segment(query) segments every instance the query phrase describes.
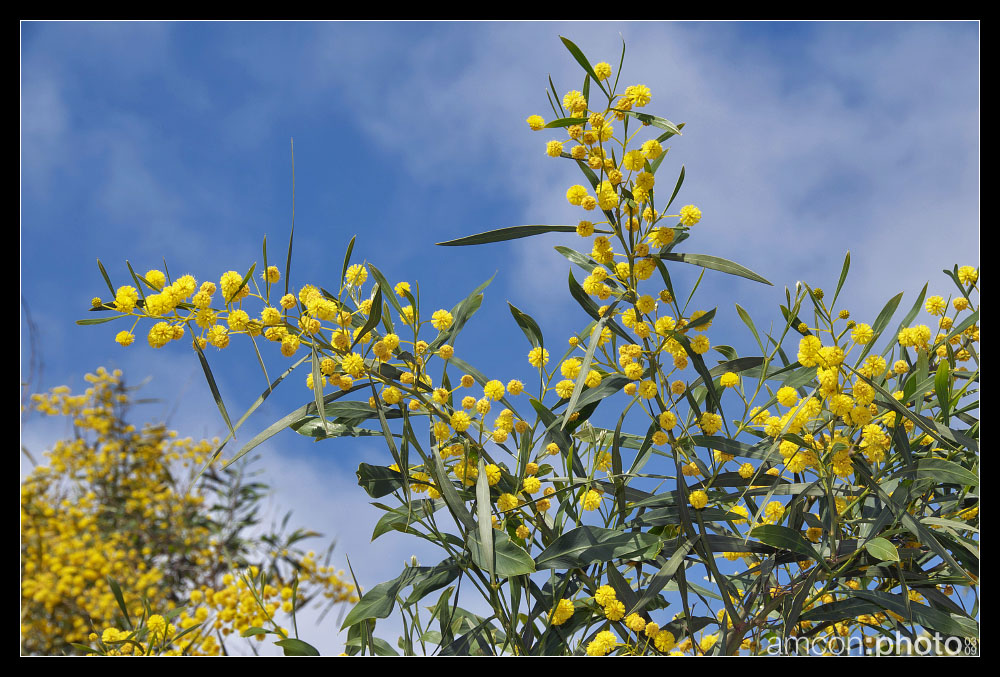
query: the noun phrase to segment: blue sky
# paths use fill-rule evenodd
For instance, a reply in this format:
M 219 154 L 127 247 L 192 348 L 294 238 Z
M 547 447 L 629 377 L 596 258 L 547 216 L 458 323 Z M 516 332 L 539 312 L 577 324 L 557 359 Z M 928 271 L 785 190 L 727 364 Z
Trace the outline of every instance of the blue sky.
M 720 274 L 708 274 L 697 295 L 699 307 L 720 307 L 712 342 L 745 345 L 748 338 L 733 310 L 734 300 L 751 311 L 759 326 L 781 319 L 776 306 L 797 280 L 832 289 L 848 248 L 854 265 L 843 295 L 856 320 L 870 322 L 888 297 L 905 290 L 904 307 L 929 280 L 929 293 L 949 293 L 941 268 L 979 264 L 980 172 L 979 25 L 971 23 L 87 23 L 23 23 L 21 27 L 21 296 L 39 330 L 37 349 L 45 370 L 30 386 L 35 391 L 63 384 L 82 389 L 83 374 L 101 365 L 123 368 L 131 383 L 151 379 L 145 393 L 162 399 L 141 413 L 146 418 L 166 418 L 187 436 L 221 436 L 224 429 L 195 357 L 178 343 L 155 352 L 141 341 L 125 350 L 112 341 L 119 324 L 78 327 L 92 296 L 108 294 L 95 263 L 101 258 L 117 286 L 128 281 L 126 258 L 139 273 L 166 261 L 173 276 L 191 272 L 199 281 L 261 262 L 261 240 L 267 236 L 271 258 L 284 260 L 292 209 L 291 138 L 295 145 L 295 245 L 292 284 L 335 284 L 347 242 L 357 234 L 354 258 L 375 263 L 392 280 L 419 281 L 424 305 L 449 308 L 496 271 L 482 308 L 458 341 L 459 355 L 498 378 L 526 377 L 528 346 L 505 308 L 508 300 L 536 317 L 552 343 L 560 343 L 587 321 L 566 293 L 567 262 L 551 249 L 554 244 L 580 246 L 576 236 L 549 236 L 475 248 L 435 248 L 435 242 L 507 225 L 577 222 L 582 216 L 562 196 L 578 178 L 572 165 L 544 156 L 545 142 L 557 135 L 530 131 L 523 120 L 533 112 L 551 118 L 544 92 L 550 73 L 560 93 L 581 87 L 582 73 L 557 36 L 569 36 L 594 61 L 617 63 L 623 36 L 627 44 L 623 81 L 652 88 L 651 112 L 687 125 L 659 170 L 672 178 L 684 164 L 687 177 L 677 204 L 697 203 L 705 215 L 684 250 L 735 259 L 776 283 L 771 288 Z M 353 480 L 358 461 L 386 462 L 386 453 L 370 442 L 340 441 L 316 446 L 288 431 L 263 448 L 263 464 L 276 486 L 274 505 L 295 510 L 298 520 L 338 538 L 338 551 L 365 565 L 367 587 L 396 575 L 414 545 L 403 539 L 367 542 L 376 515 Z M 231 412 L 241 413 L 265 386 L 251 348 L 236 341 L 209 359 Z M 274 396 L 246 426 L 246 438 L 310 398 L 297 377 Z M 67 431 L 31 415 L 22 419 L 22 442 L 37 453 Z M 31 352 L 22 311 L 21 372 L 25 381 Z

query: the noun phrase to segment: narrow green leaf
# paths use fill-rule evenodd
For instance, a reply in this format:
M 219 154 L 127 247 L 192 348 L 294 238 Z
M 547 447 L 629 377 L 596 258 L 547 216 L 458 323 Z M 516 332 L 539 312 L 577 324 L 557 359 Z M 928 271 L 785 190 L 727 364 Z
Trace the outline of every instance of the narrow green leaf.
M 529 315 L 519 309 L 509 302 L 508 303 L 509 309 L 516 322 L 526 337 L 533 347 L 544 347 L 542 333 L 536 321 Z
M 965 447 L 978 453 L 978 445 L 976 441 L 961 432 L 949 428 L 924 417 L 913 413 L 899 402 L 883 388 L 856 370 L 852 369 L 855 374 L 873 388 L 881 398 L 877 403 L 884 407 L 890 408 L 910 420 L 923 430 L 942 443 Z
M 375 294 L 372 303 L 369 317 L 352 342 L 351 349 L 369 332 L 377 326 L 382 317 L 382 302 L 383 296 L 381 284 L 376 284 L 375 289 Z
M 779 525 L 761 525 L 751 531 L 751 536 L 766 544 L 807 556 L 815 560 L 821 559 L 812 546 L 804 537 L 800 531 Z
M 484 461 L 481 455 L 478 461 L 478 472 L 476 488 L 478 532 L 479 536 L 478 542 L 480 562 L 488 573 L 491 582 L 495 580 L 493 528 L 491 514 L 490 490 Z
M 342 630 L 367 619 L 387 618 L 391 614 L 396 602 L 396 598 L 402 589 L 406 587 L 417 572 L 417 568 L 406 568 L 398 578 L 378 584 L 365 593 L 347 615 L 341 627 Z
M 669 209 L 677 195 L 684 181 L 685 175 L 685 167 L 686 166 L 682 165 L 679 176 L 675 184 L 675 186 L 669 200 L 664 208 L 664 213 Z
M 553 120 L 545 125 L 545 128 L 562 128 L 574 125 L 585 125 L 589 119 L 585 118 L 564 117 Z
M 976 638 L 980 636 L 979 627 L 976 621 L 966 616 L 939 610 L 914 602 L 899 594 L 892 594 L 887 592 L 874 590 L 859 590 L 851 592 L 854 596 L 877 603 L 883 607 L 915 622 L 929 630 L 935 630 L 945 634 Z
M 847 251 L 843 265 L 842 270 L 831 304 L 831 308 L 834 306 L 845 281 L 850 267 L 851 260 L 850 255 L 850 251 Z
M 936 371 L 934 383 L 935 391 L 944 425 L 949 425 L 950 409 L 950 371 L 948 362 L 945 360 L 941 360 Z
M 876 343 L 893 316 L 904 294 L 901 292 L 889 300 L 880 312 L 872 326 L 873 334 L 873 338 L 869 343 L 865 345 L 858 359 L 858 363 L 860 363 Z
M 916 478 L 930 478 L 941 484 L 956 484 L 962 486 L 979 486 L 980 478 L 972 471 L 954 462 L 937 458 L 924 458 L 917 462 Z
M 97 318 L 88 318 L 75 321 L 76 325 L 95 325 L 117 320 L 124 317 L 128 317 L 128 315 L 116 315 L 111 317 Z
M 292 138 L 290 141 L 292 172 L 292 205 L 291 224 L 284 276 L 284 291 L 286 295 L 288 294 L 290 279 L 290 273 L 294 233 L 295 207 L 295 173 L 294 150 L 294 141 Z
M 584 383 L 589 372 L 590 368 L 596 348 L 600 340 L 601 333 L 607 321 L 607 317 L 611 315 L 611 311 L 609 308 L 609 312 L 597 322 L 592 330 L 583 362 L 580 371 L 578 375 L 563 418 L 561 429 L 565 429 L 568 422 L 582 394 Z
M 392 290 L 393 286 L 389 284 L 386 278 L 378 268 L 372 264 L 368 263 L 368 268 L 379 288 L 383 290 Z M 397 313 L 402 314 L 402 307 L 393 293 L 386 293 L 385 297 L 393 307 Z M 373 302 L 373 310 L 374 308 L 374 300 Z
M 583 53 L 573 42 L 564 37 L 560 36 L 560 39 L 576 60 L 586 72 L 607 96 L 607 92 L 594 71 L 592 66 Z
M 923 308 L 923 304 L 928 284 L 925 284 L 916 301 L 897 328 L 896 333 L 898 336 L 899 331 L 908 326 L 914 320 L 917 315 Z
M 325 415 L 325 409 L 323 405 L 323 376 L 320 367 L 320 363 L 317 350 L 315 344 L 311 348 L 311 355 L 313 388 L 314 400 L 324 432 L 328 435 L 329 431 Z
M 571 294 L 576 299 L 579 304 L 594 320 L 601 321 L 602 317 L 599 312 L 599 308 L 595 302 L 586 294 L 573 275 L 570 269 L 568 282 Z M 609 328 L 630 343 L 634 340 L 614 320 L 606 320 L 608 328 Z
M 437 477 L 435 482 L 454 517 L 467 532 L 474 532 L 476 528 L 475 522 L 472 516 L 465 507 L 464 501 L 459 496 L 448 476 L 447 471 L 439 454 L 435 453 L 434 457 Z
M 351 255 L 355 244 L 356 235 L 351 238 L 346 251 L 343 263 L 341 277 L 340 275 L 341 284 L 343 284 L 346 278 L 347 270 L 350 264 Z
M 235 432 L 208 362 L 201 348 L 196 341 L 193 343 L 214 399 L 233 438 L 235 438 Z
M 645 589 L 628 613 L 642 613 L 645 609 L 646 605 L 656 597 L 673 577 L 687 555 L 701 536 L 700 534 L 695 534 L 693 538 L 684 540 L 674 551 L 670 557 L 663 565 L 658 572 L 651 577 Z
M 107 580 L 125 621 L 128 625 L 130 629 L 134 627 L 129 615 L 120 586 L 115 579 L 108 575 Z
M 496 278 L 496 271 L 491 277 L 478 286 L 464 299 L 451 310 L 453 318 L 452 324 L 447 328 L 439 332 L 438 336 L 429 344 L 429 350 L 434 351 L 446 343 L 454 344 L 456 338 L 472 315 L 476 313 L 481 306 L 483 299 L 482 291 Z
M 264 628 L 253 626 L 255 627 L 250 627 L 241 632 L 240 636 L 244 638 L 256 636 L 269 634 L 269 631 Z
M 456 239 L 437 243 L 438 246 L 464 246 L 484 244 L 512 240 L 552 232 L 576 232 L 576 226 L 562 225 L 526 225 L 501 228 Z
M 773 286 L 768 280 L 749 269 L 739 264 L 726 259 L 709 255 L 684 253 L 661 253 L 656 256 L 662 260 L 683 262 L 741 277 Z
M 730 360 L 708 370 L 709 374 L 713 379 L 728 372 L 739 373 L 751 369 L 758 368 L 763 364 L 764 358 L 760 357 L 745 357 Z M 704 383 L 704 379 L 700 376 L 696 380 L 692 381 L 688 387 L 692 389 Z
M 100 259 L 97 259 L 97 263 L 102 276 L 108 287 L 110 291 L 112 300 L 112 301 L 116 298 L 117 293 L 113 285 L 107 272 Z
M 652 534 L 640 532 L 628 532 L 585 525 L 577 527 L 566 532 L 550 544 L 535 560 L 535 566 L 539 569 L 583 568 L 598 562 L 609 562 L 641 553 L 661 542 L 660 538 Z
M 626 111 L 619 109 L 611 108 L 612 111 L 620 112 L 635 118 L 645 125 L 649 125 L 668 131 L 671 136 L 676 135 L 681 135 L 681 125 L 677 125 L 664 118 L 649 114 L 632 111 Z
M 252 278 L 257 263 L 253 263 L 244 276 L 240 285 L 234 292 L 229 299 L 224 299 L 227 303 L 239 297 L 239 295 L 248 284 Z

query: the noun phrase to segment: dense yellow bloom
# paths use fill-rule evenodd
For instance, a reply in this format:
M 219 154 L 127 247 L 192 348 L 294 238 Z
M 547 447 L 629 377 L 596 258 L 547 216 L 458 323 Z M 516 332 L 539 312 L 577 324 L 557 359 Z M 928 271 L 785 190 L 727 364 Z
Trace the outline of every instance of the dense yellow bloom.
M 434 312 L 432 316 L 432 326 L 440 331 L 447 329 L 452 325 L 453 318 L 450 312 L 441 309 Z
M 962 284 L 974 284 L 978 279 L 978 271 L 973 266 L 961 266 L 958 271 L 958 278 Z
M 549 356 L 548 351 L 540 347 L 534 347 L 529 353 L 529 362 L 533 367 L 540 368 L 547 364 L 549 360 Z
M 39 465 L 23 482 L 21 492 L 21 548 L 22 652 L 49 655 L 77 652 L 70 642 L 96 647 L 99 641 L 118 654 L 179 651 L 192 655 L 219 654 L 224 649 L 215 637 L 192 633 L 174 642 L 180 631 L 205 620 L 226 636 L 239 624 L 249 627 L 260 607 L 238 607 L 239 596 L 251 597 L 231 575 L 226 583 L 217 566 L 220 561 L 248 557 L 246 534 L 220 540 L 221 530 L 234 526 L 213 523 L 223 512 L 218 508 L 228 504 L 227 492 L 235 489 L 222 474 L 218 491 L 213 483 L 192 483 L 193 474 L 207 462 L 219 441 L 192 441 L 156 424 L 137 429 L 122 418 L 131 400 L 120 373 L 102 369 L 86 376 L 90 386 L 83 395 L 70 395 L 68 387 L 33 397 L 33 406 L 42 414 L 67 416 L 73 422 L 73 438 L 57 442 L 47 454 L 48 465 Z M 331 601 L 357 601 L 354 589 L 330 569 L 306 558 L 299 562 L 299 594 L 324 596 Z M 134 622 L 144 615 L 144 598 L 154 610 L 146 619 L 143 648 L 122 643 L 132 632 L 116 626 L 121 613 L 106 578 L 117 579 Z M 188 597 L 189 607 L 171 623 L 167 612 Z M 269 580 L 280 583 L 280 571 Z
M 689 501 L 692 507 L 699 509 L 704 508 L 708 502 L 707 494 L 701 490 L 697 490 L 689 493 Z
M 609 631 L 600 631 L 592 641 L 588 643 L 586 650 L 587 654 L 591 656 L 605 656 L 617 646 L 617 639 L 614 634 Z
M 545 121 L 541 116 L 537 115 L 532 115 L 527 118 L 526 122 L 533 131 L 538 131 L 545 127 Z
M 720 383 L 724 388 L 735 387 L 739 382 L 739 376 L 732 372 L 726 372 L 720 379 Z
M 574 606 L 572 601 L 567 599 L 560 599 L 555 608 L 551 613 L 550 620 L 552 625 L 562 625 L 570 618 L 571 618 L 574 612 Z
M 602 499 L 602 494 L 594 489 L 591 489 L 585 492 L 581 500 L 581 505 L 585 511 L 594 511 L 599 507 Z

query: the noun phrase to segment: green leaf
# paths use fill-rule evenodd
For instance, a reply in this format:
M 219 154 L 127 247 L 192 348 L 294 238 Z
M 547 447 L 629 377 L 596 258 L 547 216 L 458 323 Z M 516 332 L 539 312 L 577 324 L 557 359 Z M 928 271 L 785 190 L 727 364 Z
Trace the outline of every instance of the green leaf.
M 421 499 L 388 511 L 378 521 L 373 531 L 372 541 L 384 534 L 393 530 L 405 533 L 409 531 L 409 525 L 434 513 L 444 505 L 443 500 Z M 372 486 L 378 486 L 373 481 Z
M 503 578 L 529 574 L 535 572 L 535 564 L 529 554 L 522 548 L 510 539 L 506 531 L 492 528 L 490 520 L 484 522 L 489 528 L 490 534 L 493 538 L 492 548 L 495 555 L 495 572 L 497 576 Z M 481 568 L 488 571 L 493 567 L 487 565 L 486 552 L 483 537 L 478 530 L 469 530 L 468 535 L 468 545 L 473 561 Z
M 850 266 L 851 260 L 850 255 L 850 251 L 847 251 L 843 265 L 842 270 L 831 304 L 831 308 L 834 306 L 847 276 Z
M 901 292 L 888 301 L 880 312 L 872 326 L 873 334 L 873 338 L 869 343 L 865 345 L 858 359 L 858 363 L 860 363 L 876 343 L 884 330 L 890 321 L 904 294 Z
M 914 413 L 905 407 L 883 388 L 856 370 L 851 370 L 869 385 L 873 387 L 875 391 L 882 399 L 876 402 L 881 405 L 892 409 L 915 424 L 940 442 L 968 448 L 978 454 L 978 445 L 976 441 L 959 431 L 954 430 Z
M 948 362 L 945 360 L 941 360 L 936 371 L 934 382 L 934 386 L 944 425 L 948 425 L 950 413 L 950 398 L 949 394 L 950 378 L 950 371 Z
M 379 269 L 369 262 L 368 267 L 379 289 L 390 290 L 393 288 Z M 393 293 L 389 293 L 384 296 L 398 313 L 402 315 L 402 307 Z M 373 306 L 374 309 L 374 301 Z
M 749 269 L 739 264 L 726 259 L 710 255 L 683 253 L 661 253 L 656 256 L 662 260 L 683 262 L 741 277 L 773 286 L 768 280 Z
M 316 345 L 311 346 L 311 359 L 313 386 L 314 402 L 318 411 L 320 421 L 325 433 L 329 434 L 323 403 L 323 379 Z
M 440 454 L 434 453 L 435 467 L 436 473 L 435 484 L 439 489 L 445 501 L 456 520 L 462 525 L 467 532 L 475 532 L 475 521 L 465 506 L 465 502 L 460 498 L 449 477 Z
M 100 259 L 97 259 L 97 263 L 102 276 L 108 287 L 113 301 L 117 294 L 108 274 Z
M 713 379 L 728 372 L 738 373 L 759 367 L 763 364 L 764 358 L 760 357 L 745 357 L 728 361 L 710 369 L 708 372 Z M 691 389 L 704 383 L 704 379 L 700 377 L 687 386 Z
M 381 284 L 376 284 L 375 289 L 375 294 L 372 303 L 369 317 L 357 335 L 352 342 L 351 346 L 352 350 L 356 344 L 369 332 L 377 326 L 382 316 L 382 305 L 383 293 Z
M 349 268 L 351 256 L 356 240 L 356 235 L 351 238 L 346 251 L 343 263 L 341 277 L 340 275 L 341 284 L 343 284 L 346 279 L 346 273 L 348 268 Z
M 545 125 L 545 128 L 559 128 L 568 127 L 574 125 L 585 125 L 589 119 L 585 118 L 563 117 L 553 120 Z
M 560 36 L 560 39 L 576 60 L 597 85 L 607 94 L 606 90 L 594 71 L 593 67 L 580 49 L 571 41 L 564 37 Z
M 304 436 L 315 438 L 316 440 L 343 437 L 383 436 L 383 432 L 340 423 L 331 423 L 318 417 L 303 418 L 289 426 L 294 431 Z
M 129 615 L 120 586 L 115 579 L 108 575 L 107 580 L 110 587 L 125 621 L 128 625 L 130 629 L 134 627 Z
M 694 435 L 689 438 L 695 446 L 718 450 L 730 455 L 765 460 L 776 460 L 781 456 L 776 450 L 777 444 L 768 438 L 756 444 L 751 445 L 724 437 L 704 435 Z
M 233 438 L 235 438 L 235 431 L 231 422 L 217 385 L 207 360 L 201 348 L 196 341 L 194 343 L 195 349 L 209 385 L 212 395 Z
M 282 648 L 285 656 L 320 656 L 319 651 L 311 645 L 301 640 L 294 638 L 287 638 L 273 643 Z
M 628 532 L 585 525 L 577 527 L 563 534 L 550 544 L 535 560 L 535 565 L 538 569 L 575 568 L 583 568 L 598 562 L 609 562 L 641 553 L 662 542 L 660 538 L 652 534 L 640 532 Z
M 751 535 L 766 544 L 807 556 L 815 560 L 821 559 L 812 546 L 798 530 L 778 525 L 762 525 L 752 530 Z
M 677 125 L 664 118 L 649 114 L 632 111 L 628 111 L 612 108 L 613 111 L 624 113 L 637 119 L 645 125 L 650 125 L 668 131 L 671 136 L 676 135 L 681 135 L 681 129 L 682 125 Z
M 668 210 L 676 197 L 685 179 L 685 166 L 682 165 L 679 175 L 672 193 L 669 200 L 663 209 L 664 213 Z
M 676 548 L 671 556 L 663 565 L 658 572 L 651 577 L 644 590 L 628 613 L 640 613 L 644 611 L 647 604 L 654 599 L 672 578 L 683 563 L 686 556 L 694 546 L 701 535 L 697 534 L 691 539 L 686 539 Z
M 291 224 L 284 276 L 284 290 L 287 296 L 290 283 L 290 274 L 292 253 L 293 249 L 294 229 L 295 207 L 295 173 L 294 150 L 294 140 L 290 139 L 290 143 L 292 174 L 292 203 Z
M 254 627 L 250 627 L 240 633 L 240 636 L 244 638 L 256 636 L 261 635 L 265 635 L 271 632 L 261 627 Z
M 509 308 L 512 315 L 526 337 L 533 347 L 543 347 L 544 344 L 541 330 L 535 320 L 529 315 L 519 309 L 509 302 L 508 303 Z
M 310 402 L 283 417 L 255 436 L 242 447 L 237 454 L 226 462 L 222 467 L 228 467 L 265 441 L 284 429 L 314 414 L 315 404 Z M 263 401 L 277 384 L 308 358 L 306 355 L 277 379 L 258 399 L 237 423 L 237 428 Z M 343 397 L 367 386 L 363 383 L 346 390 L 326 396 L 323 402 L 328 403 L 338 398 Z M 214 454 L 217 455 L 222 449 L 223 443 Z M 328 407 L 325 414 L 330 415 Z
M 239 295 L 252 278 L 256 265 L 254 262 L 250 267 L 246 274 L 245 274 L 239 287 L 237 288 L 229 299 L 224 299 L 227 303 L 239 297 Z
M 918 460 L 916 478 L 930 478 L 941 484 L 956 484 L 962 486 L 979 486 L 980 478 L 972 471 L 956 463 L 944 459 L 934 458 L 926 458 Z
M 589 315 L 595 320 L 600 321 L 602 317 L 599 312 L 599 308 L 595 302 L 586 294 L 573 275 L 570 269 L 568 282 L 571 294 L 585 311 Z M 607 326 L 613 331 L 630 343 L 633 339 L 617 323 L 610 319 L 607 319 Z
M 448 328 L 439 332 L 438 336 L 431 342 L 428 349 L 433 352 L 446 343 L 454 343 L 455 339 L 468 320 L 481 306 L 483 299 L 482 291 L 495 279 L 496 273 L 490 278 L 479 285 L 461 302 L 451 309 L 451 313 L 453 318 L 452 323 Z
M 923 304 L 928 284 L 925 284 L 916 301 L 897 328 L 896 335 L 904 328 L 909 326 L 909 325 L 923 308 Z
M 355 606 L 350 611 L 342 624 L 341 629 L 347 628 L 367 619 L 386 618 L 392 613 L 397 597 L 402 589 L 406 587 L 417 572 L 417 568 L 406 568 L 398 578 L 378 584 L 364 594 Z
M 586 352 L 563 418 L 561 429 L 565 428 L 581 397 L 585 381 L 590 369 L 596 348 L 600 341 L 600 337 L 608 317 L 613 313 L 613 305 L 609 312 L 597 322 L 592 330 L 589 338 Z
M 499 242 L 528 237 L 551 232 L 576 233 L 576 226 L 560 225 L 526 225 L 502 228 L 443 242 L 436 243 L 440 246 L 467 246 Z
M 854 596 L 874 602 L 889 610 L 908 618 L 929 630 L 935 630 L 941 633 L 966 637 L 979 637 L 979 626 L 974 620 L 966 616 L 955 613 L 950 613 L 936 609 L 908 600 L 902 595 L 872 590 L 858 590 L 852 592 Z
M 487 571 L 491 581 L 495 580 L 494 551 L 494 544 L 491 511 L 490 490 L 484 461 L 481 455 L 478 461 L 478 471 L 476 488 L 478 531 L 478 537 L 475 548 L 471 548 L 474 561 Z
M 384 466 L 376 466 L 365 463 L 361 463 L 356 474 L 358 478 L 358 484 L 373 498 L 379 498 L 394 492 L 403 486 L 403 474 Z
M 876 537 L 865 543 L 864 546 L 865 550 L 874 557 L 882 561 L 888 561 L 899 562 L 900 560 L 898 552 L 896 548 L 891 542 L 884 538 L 880 537 Z
M 75 321 L 76 325 L 96 325 L 116 320 L 125 317 L 129 316 L 121 314 L 110 317 L 98 318 L 88 318 Z

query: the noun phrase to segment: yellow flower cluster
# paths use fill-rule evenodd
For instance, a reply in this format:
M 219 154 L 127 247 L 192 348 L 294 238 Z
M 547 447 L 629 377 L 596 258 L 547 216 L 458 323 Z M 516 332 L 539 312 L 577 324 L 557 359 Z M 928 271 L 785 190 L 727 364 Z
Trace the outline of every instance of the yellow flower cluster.
M 141 638 L 114 624 L 122 615 L 108 579 L 119 581 L 130 616 L 138 619 L 144 615 L 144 602 L 163 613 L 180 611 L 182 592 L 190 585 L 208 586 L 216 581 L 230 559 L 250 554 L 225 543 L 219 528 L 238 534 L 242 526 L 231 522 L 212 529 L 207 518 L 217 495 L 198 484 L 189 489 L 194 471 L 205 465 L 217 443 L 183 438 L 159 425 L 138 429 L 125 421 L 131 398 L 120 373 L 101 368 L 85 377 L 90 387 L 76 396 L 65 386 L 31 397 L 31 408 L 46 415 L 69 417 L 75 430 L 72 439 L 57 442 L 46 454 L 46 464 L 36 466 L 21 486 L 21 540 L 22 652 L 47 655 L 76 652 L 71 643 L 95 645 L 92 629 L 103 628 L 99 642 L 104 652 L 122 654 L 185 650 L 189 653 L 217 654 L 220 650 L 214 631 L 186 634 L 183 646 L 171 645 L 174 623 L 161 625 L 162 616 L 152 615 L 147 620 L 150 636 Z M 336 601 L 354 600 L 353 586 L 344 583 L 338 574 L 304 557 L 299 575 L 302 594 L 323 594 Z M 234 486 L 228 480 L 209 470 L 216 484 L 226 490 Z M 183 630 L 189 614 L 205 614 L 193 605 L 177 621 Z

